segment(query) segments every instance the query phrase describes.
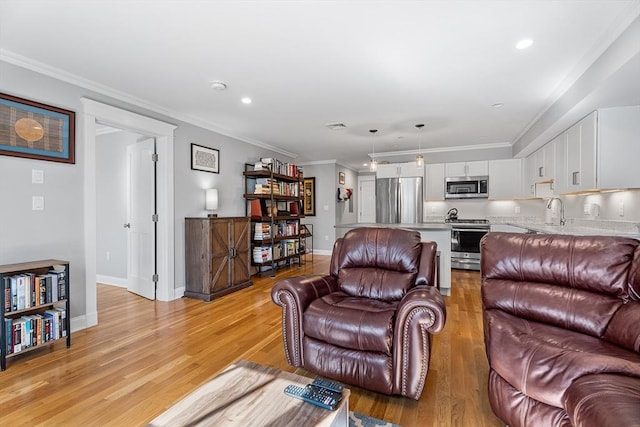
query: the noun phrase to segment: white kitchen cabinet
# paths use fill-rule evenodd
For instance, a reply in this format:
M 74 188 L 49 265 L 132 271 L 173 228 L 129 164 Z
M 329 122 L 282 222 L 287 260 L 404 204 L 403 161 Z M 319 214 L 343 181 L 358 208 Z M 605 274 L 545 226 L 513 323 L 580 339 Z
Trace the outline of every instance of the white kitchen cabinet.
M 487 176 L 489 172 L 488 161 L 474 161 L 470 162 L 461 162 L 447 163 L 445 166 L 445 176 L 448 177 L 473 176 Z
M 397 164 L 378 164 L 376 172 L 376 178 L 393 178 L 398 177 L 399 171 L 398 173 L 398 168 Z
M 555 169 L 554 175 L 553 190 L 554 194 L 559 195 L 568 192 L 568 184 L 567 163 L 568 153 L 567 140 L 568 132 L 564 132 L 554 139 Z
M 416 162 L 408 162 L 404 163 L 399 163 L 399 177 L 424 177 L 425 169 L 424 171 L 424 166 L 420 167 L 417 166 Z
M 525 197 L 536 197 L 535 189 L 536 190 L 536 164 L 536 153 L 535 152 L 527 156 L 524 161 L 525 167 Z
M 417 167 L 415 162 L 407 162 L 405 163 L 379 164 L 377 168 L 376 174 L 376 178 L 386 178 L 409 177 L 424 177 L 424 167 Z
M 596 128 L 597 112 L 594 111 L 567 130 L 567 151 L 566 166 L 567 192 L 577 192 L 596 188 Z
M 597 188 L 602 189 L 640 188 L 640 169 L 637 164 L 640 157 L 640 105 L 627 107 L 617 107 L 598 110 L 597 125 L 597 153 L 598 157 L 597 168 Z
M 425 189 L 425 197 L 427 201 L 440 201 L 444 200 L 445 186 L 445 164 L 441 163 L 436 164 L 427 164 L 425 174 L 426 178 Z
M 522 197 L 522 159 L 515 159 L 493 160 L 488 162 L 489 169 L 488 173 L 489 177 L 489 199 L 510 199 Z

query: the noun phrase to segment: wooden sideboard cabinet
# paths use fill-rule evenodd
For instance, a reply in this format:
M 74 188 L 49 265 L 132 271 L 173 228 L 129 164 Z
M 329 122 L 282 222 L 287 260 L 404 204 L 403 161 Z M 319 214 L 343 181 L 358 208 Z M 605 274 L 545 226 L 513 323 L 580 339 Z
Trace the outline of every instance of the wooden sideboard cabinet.
M 249 217 L 215 217 L 211 218 L 185 218 L 185 253 L 186 285 L 185 296 L 208 301 L 251 285 L 250 268 L 250 237 L 251 229 Z

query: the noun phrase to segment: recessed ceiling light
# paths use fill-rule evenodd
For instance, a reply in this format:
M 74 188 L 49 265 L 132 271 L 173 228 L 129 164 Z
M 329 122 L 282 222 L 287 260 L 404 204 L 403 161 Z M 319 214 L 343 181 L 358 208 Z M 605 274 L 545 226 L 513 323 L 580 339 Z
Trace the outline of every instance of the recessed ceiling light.
M 226 89 L 227 87 L 227 86 L 224 82 L 218 81 L 212 81 L 210 84 L 211 89 L 218 91 L 222 91 Z
M 533 44 L 533 41 L 530 39 L 523 39 L 516 44 L 516 48 L 519 49 L 525 49 L 529 47 Z
M 248 97 L 243 97 L 241 100 L 242 103 L 246 104 L 250 104 L 252 103 L 252 99 Z
M 504 104 L 502 103 L 496 103 L 491 106 L 494 108 L 500 108 L 504 106 Z
M 363 165 L 364 167 L 369 166 L 369 163 L 363 163 Z

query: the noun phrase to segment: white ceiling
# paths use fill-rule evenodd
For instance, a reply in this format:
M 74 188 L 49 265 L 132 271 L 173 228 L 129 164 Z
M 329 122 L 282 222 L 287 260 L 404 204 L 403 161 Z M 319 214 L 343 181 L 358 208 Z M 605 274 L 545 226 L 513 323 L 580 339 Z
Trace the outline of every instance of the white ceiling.
M 510 146 L 519 139 L 640 13 L 639 0 L 425 1 L 125 1 L 1 0 L 0 5 L 0 59 L 57 75 L 138 105 L 250 142 L 274 147 L 297 156 L 297 162 L 330 160 L 359 169 L 371 153 L 374 140 L 367 130 L 380 129 L 375 138 L 375 153 L 418 150 L 417 123 L 425 123 L 421 148 L 433 151 Z M 513 46 L 524 37 L 534 39 L 533 47 L 519 51 Z M 223 80 L 229 88 L 221 93 L 209 88 L 211 80 Z M 345 130 L 331 131 L 324 125 L 338 121 L 348 126 Z M 629 103 L 629 93 L 623 90 L 613 102 Z M 239 101 L 244 96 L 251 96 L 253 103 L 246 106 Z

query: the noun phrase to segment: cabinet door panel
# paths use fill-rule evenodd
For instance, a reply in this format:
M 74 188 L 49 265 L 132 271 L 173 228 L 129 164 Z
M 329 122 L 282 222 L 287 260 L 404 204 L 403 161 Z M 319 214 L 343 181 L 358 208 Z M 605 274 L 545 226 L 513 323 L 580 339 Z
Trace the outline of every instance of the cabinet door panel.
M 465 176 L 467 175 L 466 170 L 466 162 L 457 162 L 453 163 L 445 163 L 445 177 L 454 177 Z
M 230 224 L 230 220 L 219 220 L 210 221 L 210 234 L 211 274 L 210 291 L 213 292 L 229 287 L 231 283 L 230 279 L 231 275 L 229 260 Z
M 444 168 L 445 170 L 444 164 L 440 163 L 441 164 L 430 164 L 426 165 L 426 193 L 425 197 L 427 201 L 439 201 L 444 200 Z
M 232 246 L 234 249 L 234 257 L 232 262 L 233 270 L 233 285 L 234 285 L 246 282 L 250 280 L 250 256 L 251 252 L 250 245 L 250 238 L 251 228 L 248 220 L 234 220 L 233 225 L 233 239 Z

